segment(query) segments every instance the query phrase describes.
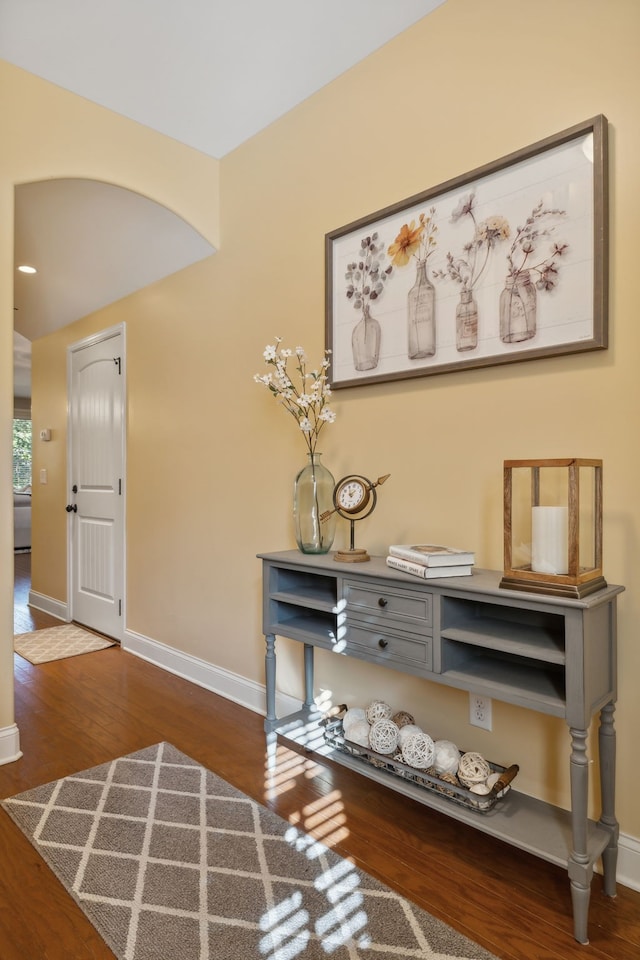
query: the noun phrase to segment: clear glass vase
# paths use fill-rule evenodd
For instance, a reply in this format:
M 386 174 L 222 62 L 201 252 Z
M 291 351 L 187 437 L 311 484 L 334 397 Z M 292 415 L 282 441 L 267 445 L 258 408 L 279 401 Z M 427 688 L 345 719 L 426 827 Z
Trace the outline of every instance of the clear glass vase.
M 306 554 L 324 554 L 330 550 L 334 539 L 337 513 L 333 512 L 325 522 L 320 519 L 323 513 L 333 510 L 333 493 L 335 482 L 333 475 L 321 462 L 321 453 L 307 454 L 308 462 L 297 475 L 294 482 L 294 496 L 293 500 L 294 510 L 295 535 L 299 550 Z

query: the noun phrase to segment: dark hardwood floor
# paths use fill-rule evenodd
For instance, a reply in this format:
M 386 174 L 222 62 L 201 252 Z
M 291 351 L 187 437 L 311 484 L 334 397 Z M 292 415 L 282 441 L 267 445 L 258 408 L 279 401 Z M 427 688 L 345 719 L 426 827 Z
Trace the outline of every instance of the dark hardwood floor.
M 594 878 L 590 914 L 590 944 L 582 947 L 573 940 L 567 873 L 433 812 L 346 769 L 278 745 L 275 768 L 267 769 L 262 717 L 126 653 L 120 647 L 37 666 L 15 656 L 16 715 L 24 757 L 0 768 L 0 799 L 160 741 L 168 741 L 239 788 L 334 847 L 341 854 L 505 960 L 637 960 L 640 956 L 640 894 L 620 886 L 616 899 L 603 896 L 600 878 Z M 0 813 L 0 960 L 101 960 L 114 957 L 74 902 L 4 812 Z M 27 609 L 29 570 L 28 555 L 16 556 L 16 633 L 56 624 L 55 618 Z
M 29 607 L 29 592 L 31 588 L 31 553 L 15 553 L 14 558 L 14 634 L 24 633 L 61 623 L 56 618 Z

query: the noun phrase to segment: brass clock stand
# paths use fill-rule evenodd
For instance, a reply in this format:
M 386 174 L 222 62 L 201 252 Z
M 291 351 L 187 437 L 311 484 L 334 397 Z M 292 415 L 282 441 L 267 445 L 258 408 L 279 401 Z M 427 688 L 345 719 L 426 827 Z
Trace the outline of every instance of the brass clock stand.
M 377 494 L 376 487 L 380 486 L 389 478 L 390 474 L 385 475 L 374 481 L 360 475 L 351 474 L 344 477 L 336 483 L 333 495 L 334 510 L 324 512 L 320 518 L 322 522 L 336 512 L 342 517 L 350 522 L 350 550 L 337 550 L 334 555 L 334 561 L 353 563 L 370 561 L 370 557 L 366 549 L 355 547 L 355 522 L 370 516 L 377 503 Z

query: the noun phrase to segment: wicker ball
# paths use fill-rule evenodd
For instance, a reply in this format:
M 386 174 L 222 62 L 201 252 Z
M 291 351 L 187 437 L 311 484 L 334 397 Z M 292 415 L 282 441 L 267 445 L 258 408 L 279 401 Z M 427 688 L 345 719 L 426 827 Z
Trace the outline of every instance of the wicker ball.
M 423 732 L 421 728 L 414 724 L 408 724 L 400 728 L 399 732 L 398 741 L 401 748 L 402 748 L 407 739 L 413 735 Z
M 411 714 L 406 711 L 399 711 L 391 717 L 394 723 L 400 728 L 409 725 L 413 725 L 415 722 L 414 718 Z
M 355 707 L 347 710 L 342 720 L 343 730 L 345 733 L 354 722 L 366 720 L 365 712 L 363 708 Z
M 392 708 L 386 702 L 379 700 L 375 700 L 370 702 L 366 709 L 366 719 L 371 724 L 380 719 L 387 719 L 391 718 L 392 712 Z
M 345 731 L 345 738 L 361 746 L 365 747 L 369 747 L 369 736 L 370 728 L 368 722 L 365 720 L 358 720 L 350 725 L 347 731 Z
M 441 780 L 452 785 L 459 786 L 459 782 L 455 775 L 445 772 L 439 775 L 439 777 Z
M 432 765 L 434 754 L 434 743 L 431 737 L 427 734 L 422 732 L 413 734 L 406 739 L 402 747 L 402 760 L 409 765 L 418 769 L 426 769 Z
M 460 757 L 460 752 L 457 747 L 453 742 L 446 740 L 436 740 L 434 746 L 434 766 L 436 774 L 449 773 L 455 775 L 458 769 Z
M 374 751 L 385 755 L 393 753 L 397 749 L 399 731 L 397 726 L 391 719 L 379 719 L 371 727 L 369 733 L 369 742 L 371 747 Z
M 468 787 L 480 783 L 484 783 L 491 772 L 490 766 L 484 758 L 479 753 L 469 752 L 463 754 L 460 759 L 458 770 L 458 777 L 461 783 Z

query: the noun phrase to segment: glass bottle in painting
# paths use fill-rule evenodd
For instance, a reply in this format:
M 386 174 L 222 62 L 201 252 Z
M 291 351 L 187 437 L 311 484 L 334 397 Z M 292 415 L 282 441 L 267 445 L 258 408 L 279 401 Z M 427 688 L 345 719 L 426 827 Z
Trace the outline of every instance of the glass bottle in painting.
M 380 351 L 381 329 L 378 320 L 370 315 L 369 304 L 364 304 L 361 318 L 354 328 L 352 335 L 352 349 L 354 366 L 357 371 L 363 371 L 374 369 L 378 364 Z
M 537 297 L 535 285 L 531 281 L 529 271 L 523 271 L 514 276 L 508 276 L 505 283 L 505 287 L 500 296 L 499 308 L 500 320 L 500 339 L 505 343 L 520 342 L 534 337 L 537 329 Z
M 456 309 L 456 348 L 460 353 L 477 348 L 478 343 L 478 314 L 477 305 L 470 289 L 463 288 L 460 293 L 460 300 Z
M 425 260 L 417 260 L 416 280 L 408 294 L 407 309 L 408 331 L 408 359 L 420 359 L 434 356 L 436 349 L 435 320 L 435 289 L 428 277 Z

